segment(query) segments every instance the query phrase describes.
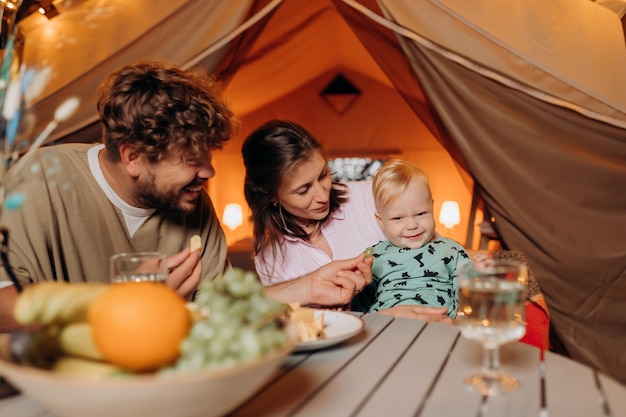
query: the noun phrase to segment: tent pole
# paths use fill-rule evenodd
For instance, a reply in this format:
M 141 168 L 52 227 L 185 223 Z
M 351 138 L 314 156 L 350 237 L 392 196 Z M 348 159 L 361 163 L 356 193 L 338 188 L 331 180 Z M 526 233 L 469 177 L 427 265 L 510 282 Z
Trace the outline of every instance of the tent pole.
M 466 236 L 465 248 L 472 249 L 472 245 L 474 230 L 474 226 L 477 208 L 478 208 L 478 203 L 480 198 L 478 194 L 478 188 L 475 182 L 473 186 L 472 198 Z

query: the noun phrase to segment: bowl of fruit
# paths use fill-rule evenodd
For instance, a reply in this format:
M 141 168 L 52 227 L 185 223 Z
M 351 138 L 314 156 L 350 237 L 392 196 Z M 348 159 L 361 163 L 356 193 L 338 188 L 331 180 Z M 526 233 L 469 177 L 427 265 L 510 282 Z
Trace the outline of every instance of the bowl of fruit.
M 11 336 L 11 358 L 0 358 L 0 374 L 16 389 L 37 402 L 59 417 L 134 417 L 139 415 L 192 417 L 221 416 L 233 410 L 251 396 L 278 371 L 285 358 L 295 347 L 295 339 L 285 323 L 286 307 L 266 296 L 254 273 L 231 268 L 222 278 L 201 283 L 194 303 L 187 303 L 163 283 L 81 284 L 44 283 L 27 287 L 19 296 L 14 310 L 16 319 L 28 328 Z

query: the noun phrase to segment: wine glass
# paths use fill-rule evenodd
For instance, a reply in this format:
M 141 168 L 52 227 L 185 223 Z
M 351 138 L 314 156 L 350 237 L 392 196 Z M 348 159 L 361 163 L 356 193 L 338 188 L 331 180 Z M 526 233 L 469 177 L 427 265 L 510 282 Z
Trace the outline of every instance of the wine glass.
M 499 351 L 500 345 L 520 339 L 525 333 L 525 305 L 528 272 L 526 265 L 522 263 L 503 259 L 494 259 L 483 257 L 463 266 L 459 272 L 459 313 L 457 317 L 462 334 L 465 338 L 478 341 L 483 345 L 483 368 L 481 372 L 465 378 L 464 382 L 483 395 L 493 395 L 503 392 L 514 392 L 519 386 L 519 382 L 515 377 L 501 373 L 499 366 Z

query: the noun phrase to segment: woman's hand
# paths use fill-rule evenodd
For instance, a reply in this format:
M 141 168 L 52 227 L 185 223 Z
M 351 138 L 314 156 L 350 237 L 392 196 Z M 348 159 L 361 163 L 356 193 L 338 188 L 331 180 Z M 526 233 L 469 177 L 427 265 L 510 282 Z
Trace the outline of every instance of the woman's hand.
M 447 308 L 445 307 L 437 308 L 439 307 L 430 307 L 418 305 L 398 305 L 388 309 L 382 310 L 377 313 L 381 314 L 390 315 L 396 317 L 409 318 L 423 320 L 429 322 L 442 322 L 450 324 L 455 324 L 454 320 L 450 319 L 447 314 Z
M 373 257 L 366 258 L 364 254 L 357 255 L 357 257 L 340 261 L 334 261 L 317 271 L 331 266 L 331 271 L 336 268 L 336 273 L 334 277 L 330 276 L 333 283 L 344 290 L 350 298 L 343 304 L 347 304 L 351 299 L 372 281 L 372 269 Z
M 167 259 L 168 271 L 168 276 L 166 280 L 166 284 L 177 291 L 180 295 L 186 299 L 190 299 L 200 282 L 202 271 L 202 266 L 200 260 L 200 250 L 191 251 L 190 248 L 186 248 L 177 254 L 172 256 Z
M 332 262 L 307 275 L 294 280 L 270 286 L 265 288 L 268 294 L 279 301 L 285 303 L 298 302 L 304 305 L 309 304 L 314 304 L 332 307 L 348 304 L 356 293 L 360 291 L 371 282 L 372 278 L 371 270 L 372 258 L 365 260 L 364 253 L 354 258 Z
M 343 306 L 350 303 L 353 297 L 372 281 L 371 265 L 372 263 L 371 259 L 365 260 L 365 255 L 361 254 L 357 257 L 339 261 L 334 261 L 320 268 L 312 274 L 309 283 L 307 304 L 320 304 L 326 306 Z

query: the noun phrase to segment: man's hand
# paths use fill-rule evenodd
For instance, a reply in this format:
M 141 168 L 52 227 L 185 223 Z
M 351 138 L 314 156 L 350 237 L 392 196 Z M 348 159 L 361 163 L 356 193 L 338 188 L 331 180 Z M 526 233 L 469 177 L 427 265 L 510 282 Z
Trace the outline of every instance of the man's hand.
M 11 285 L 0 289 L 0 333 L 5 332 L 10 332 L 18 329 L 22 327 L 15 319 L 13 313 L 14 306 L 18 296 L 15 286 Z
M 168 276 L 166 280 L 166 284 L 175 290 L 186 299 L 189 299 L 197 288 L 200 282 L 202 273 L 202 266 L 200 260 L 200 250 L 191 251 L 190 248 L 186 248 L 177 254 L 172 256 L 167 259 L 168 271 Z

